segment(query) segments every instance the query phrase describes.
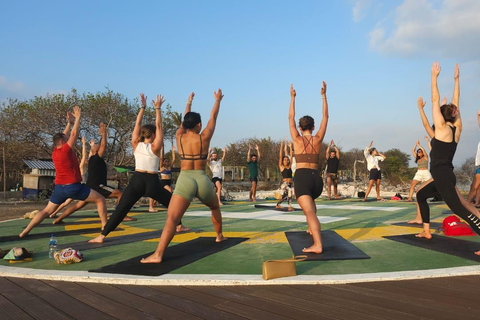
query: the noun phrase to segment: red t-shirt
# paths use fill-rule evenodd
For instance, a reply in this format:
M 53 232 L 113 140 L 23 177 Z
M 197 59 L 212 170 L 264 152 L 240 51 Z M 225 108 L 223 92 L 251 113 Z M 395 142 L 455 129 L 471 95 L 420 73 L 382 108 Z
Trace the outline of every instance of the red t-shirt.
M 52 154 L 52 159 L 55 167 L 56 173 L 55 184 L 59 185 L 76 183 L 80 183 L 82 180 L 80 172 L 79 164 L 77 158 L 68 143 L 66 143 L 60 148 L 55 148 Z

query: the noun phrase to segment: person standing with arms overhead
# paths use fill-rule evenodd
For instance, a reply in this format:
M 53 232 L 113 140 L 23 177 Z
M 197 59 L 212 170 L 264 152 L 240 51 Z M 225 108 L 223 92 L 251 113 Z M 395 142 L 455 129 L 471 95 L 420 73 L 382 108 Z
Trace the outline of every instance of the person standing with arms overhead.
M 218 92 L 214 92 L 215 102 L 211 112 L 210 118 L 203 132 L 200 113 L 191 112 L 191 107 L 194 96 L 193 91 L 190 95 L 185 110 L 183 122 L 176 133 L 177 147 L 181 157 L 181 170 L 167 213 L 167 217 L 158 246 L 153 254 L 141 260 L 141 263 L 158 263 L 162 262 L 163 255 L 174 235 L 176 226 L 188 208 L 194 197 L 196 197 L 204 204 L 210 208 L 212 219 L 216 234 L 216 242 L 220 242 L 226 240 L 222 233 L 222 218 L 219 204 L 210 180 L 206 174 L 206 166 L 210 142 L 213 136 L 215 129 L 221 101 L 223 97 L 222 90 L 218 88 Z
M 283 148 L 283 143 L 282 139 L 280 143 L 279 160 L 279 168 L 282 175 L 282 183 L 280 187 L 281 198 L 279 200 L 276 205 L 276 209 L 282 209 L 281 203 L 283 203 L 286 199 L 288 203 L 288 211 L 292 211 L 294 210 L 291 205 L 291 201 L 293 196 L 292 183 L 293 182 L 292 175 L 291 161 L 293 154 L 292 146 L 290 142 L 290 158 L 287 154 L 287 140 L 285 140 L 285 148 Z M 285 153 L 282 155 L 282 151 Z
M 412 150 L 412 153 L 415 158 L 415 162 L 418 166 L 418 169 L 411 183 L 408 200 L 407 198 L 406 201 L 413 201 L 413 195 L 415 186 L 420 183 L 423 183 L 431 179 L 432 177 L 428 168 L 428 156 L 424 148 L 420 144 L 418 139 L 415 145 Z
M 339 150 L 332 139 L 326 151 L 327 168 L 326 172 L 327 192 L 327 196 L 330 201 L 331 199 L 331 186 L 333 182 L 334 196 L 335 199 L 339 199 L 337 186 L 338 182 L 338 173 L 340 154 Z
M 327 85 L 323 80 L 321 91 L 323 106 L 323 113 L 321 122 L 317 133 L 313 135 L 315 128 L 314 119 L 308 115 L 299 119 L 298 130 L 295 121 L 295 101 L 296 93 L 292 84 L 290 90 L 291 99 L 289 110 L 289 127 L 294 146 L 297 168 L 295 174 L 294 188 L 297 201 L 306 217 L 308 227 L 308 231 L 313 237 L 314 244 L 308 248 L 304 248 L 302 252 L 308 252 L 320 254 L 323 250 L 321 236 L 321 228 L 320 223 L 316 214 L 317 210 L 314 199 L 318 198 L 322 192 L 323 188 L 323 181 L 318 171 L 319 153 L 323 139 L 325 135 L 328 121 L 328 106 L 326 94 Z
M 142 125 L 143 116 L 147 105 L 146 98 L 143 93 L 140 94 L 141 106 L 136 119 L 131 141 L 135 159 L 135 171 L 133 176 L 124 191 L 119 203 L 107 223 L 104 229 L 99 236 L 89 241 L 91 243 L 103 243 L 106 236 L 118 226 L 133 206 L 141 197 L 145 195 L 154 199 L 160 203 L 168 207 L 172 194 L 161 186 L 158 175 L 160 150 L 163 142 L 161 107 L 164 102 L 163 96 L 158 94 L 155 101 L 152 100 L 156 114 L 155 121 L 155 125 L 148 124 Z M 177 231 L 183 231 L 180 220 L 177 226 Z
M 381 173 L 379 165 L 379 161 L 384 161 L 386 158 L 386 156 L 380 153 L 374 148 L 372 146 L 374 141 L 370 141 L 372 142 L 364 149 L 364 155 L 367 162 L 367 168 L 369 172 L 369 182 L 367 190 L 364 199 L 361 201 L 366 201 L 369 194 L 372 188 L 374 183 L 376 184 L 376 188 L 377 200 L 384 200 L 380 196 L 380 191 Z
M 260 153 L 258 145 L 256 143 L 255 148 L 258 154 L 251 154 L 251 146 L 249 143 L 249 147 L 247 155 L 247 163 L 249 170 L 249 174 L 251 185 L 251 187 L 249 195 L 249 201 L 254 202 L 256 202 L 256 191 L 258 179 L 258 162 L 260 159 Z
M 105 198 L 95 191 L 81 183 L 82 179 L 78 161 L 72 149 L 79 135 L 79 130 L 81 114 L 81 110 L 77 105 L 73 109 L 73 114 L 69 112 L 67 116 L 68 123 L 63 133 L 58 133 L 53 136 L 54 148 L 52 158 L 56 172 L 54 191 L 46 207 L 31 220 L 29 224 L 19 236 L 23 238 L 36 226 L 52 213 L 63 203 L 70 198 L 83 201 L 96 203 L 103 229 L 107 221 L 107 214 Z M 70 127 L 73 122 L 73 127 L 69 134 Z
M 216 194 L 218 199 L 219 205 L 224 205 L 221 201 L 221 194 L 223 178 L 223 170 L 222 165 L 226 155 L 226 148 L 223 148 L 223 154 L 221 159 L 218 159 L 218 156 L 216 152 L 212 152 L 212 148 L 210 148 L 209 153 L 211 156 L 207 161 L 208 167 L 209 165 L 211 172 L 212 170 L 212 181 L 215 186 L 216 190 Z

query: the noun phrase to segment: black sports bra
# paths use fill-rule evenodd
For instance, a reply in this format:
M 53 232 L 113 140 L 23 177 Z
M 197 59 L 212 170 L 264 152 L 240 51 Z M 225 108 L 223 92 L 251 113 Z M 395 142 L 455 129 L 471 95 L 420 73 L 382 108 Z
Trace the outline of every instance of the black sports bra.
M 200 143 L 200 153 L 198 154 L 185 154 L 183 147 L 182 141 L 183 133 L 182 133 L 179 140 L 180 145 L 182 152 L 182 153 L 180 156 L 181 160 L 206 160 L 208 157 L 208 153 L 203 155 L 201 154 L 202 148 L 203 148 L 201 135 L 199 133 Z

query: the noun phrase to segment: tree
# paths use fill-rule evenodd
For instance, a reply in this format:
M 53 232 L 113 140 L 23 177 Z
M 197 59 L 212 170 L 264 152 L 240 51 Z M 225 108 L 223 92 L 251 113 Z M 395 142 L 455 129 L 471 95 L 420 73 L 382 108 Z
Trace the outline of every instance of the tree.
M 404 183 L 411 179 L 411 171 L 409 168 L 410 155 L 396 148 L 387 151 L 383 154 L 387 157 L 381 166 L 382 170 L 385 174 L 391 184 L 395 184 Z
M 475 167 L 475 157 L 470 157 L 465 160 L 465 161 L 461 166 L 459 169 L 455 169 L 455 174 L 457 178 L 457 183 L 470 185 L 471 184 L 474 177 Z

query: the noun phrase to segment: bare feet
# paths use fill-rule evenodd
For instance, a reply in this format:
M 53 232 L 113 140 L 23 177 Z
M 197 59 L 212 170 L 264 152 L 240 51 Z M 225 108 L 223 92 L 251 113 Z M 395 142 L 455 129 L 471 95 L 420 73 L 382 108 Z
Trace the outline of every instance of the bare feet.
M 219 202 L 219 206 L 223 206 L 224 204 L 221 202 Z
M 150 263 L 160 263 L 162 262 L 162 258 L 159 256 L 155 255 L 155 253 L 145 258 L 142 258 L 140 262 L 145 264 Z
M 219 234 L 218 234 L 215 241 L 217 242 L 221 242 L 227 240 L 227 238 L 223 236 L 223 234 L 221 233 Z
M 103 243 L 105 238 L 105 236 L 101 234 L 102 235 L 100 235 L 93 239 L 87 242 L 92 243 Z
M 187 227 L 186 227 L 183 225 L 178 225 L 176 228 L 176 232 L 186 232 L 191 231 L 191 229 Z
M 275 208 L 278 209 L 282 209 L 284 208 L 280 205 L 276 205 Z
M 420 224 L 420 226 L 423 222 L 422 220 L 410 220 L 406 222 L 409 224 Z
M 253 197 L 252 202 L 257 202 L 256 198 L 254 198 Z
M 409 199 L 405 199 L 406 202 L 411 202 L 414 200 L 410 198 Z
M 56 219 L 51 223 L 54 225 L 60 224 L 64 224 L 63 220 L 62 220 L 58 218 Z
M 19 238 L 24 238 L 28 233 L 23 232 L 19 234 Z
M 477 251 L 473 253 L 476 255 L 480 255 L 480 251 Z
M 294 211 L 294 208 L 291 206 L 289 206 L 288 209 L 288 211 Z
M 153 209 L 149 209 L 149 212 L 157 212 L 157 210 L 152 208 Z
M 432 239 L 432 236 L 430 232 L 423 231 L 422 233 L 415 235 L 416 237 L 421 238 Z
M 367 198 L 363 198 L 362 201 L 362 202 L 366 202 L 367 200 Z
M 53 214 L 49 215 L 49 218 L 55 218 L 57 215 L 57 213 L 51 213 Z
M 306 232 L 311 235 L 312 235 L 312 233 L 310 229 L 309 228 Z
M 322 246 L 312 246 L 308 248 L 303 248 L 303 250 L 302 251 L 306 253 L 313 253 L 320 254 L 324 251 L 323 250 Z
M 132 217 L 126 216 L 125 217 L 123 220 L 124 221 L 137 221 L 137 219 Z

